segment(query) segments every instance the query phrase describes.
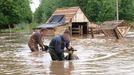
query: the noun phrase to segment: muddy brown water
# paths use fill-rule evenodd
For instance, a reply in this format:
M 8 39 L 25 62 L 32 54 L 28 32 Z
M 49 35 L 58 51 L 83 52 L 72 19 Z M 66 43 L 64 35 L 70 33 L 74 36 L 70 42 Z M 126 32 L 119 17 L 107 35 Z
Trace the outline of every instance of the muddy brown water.
M 13 34 L 5 33 L 1 33 L 0 36 L 0 75 L 134 75 L 134 34 L 133 32 L 129 32 L 126 37 L 127 38 L 120 40 L 106 39 L 102 38 L 104 37 L 96 39 L 98 38 L 91 39 L 88 37 L 77 37 L 73 38 L 71 44 L 74 48 L 78 50 L 78 51 L 74 53 L 79 56 L 79 60 L 67 61 L 52 61 L 48 53 L 45 52 L 31 53 L 27 45 L 27 41 L 29 37 L 29 34 L 21 34 L 11 33 Z M 51 37 L 47 38 L 46 37 L 44 44 L 49 44 Z

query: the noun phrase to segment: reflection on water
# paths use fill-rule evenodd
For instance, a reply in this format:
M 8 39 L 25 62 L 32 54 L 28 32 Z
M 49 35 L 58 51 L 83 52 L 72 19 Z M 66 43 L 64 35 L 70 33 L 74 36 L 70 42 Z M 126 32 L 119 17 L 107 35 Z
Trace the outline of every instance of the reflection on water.
M 1 40 L 0 47 L 0 75 L 120 75 L 134 75 L 134 37 L 133 39 L 134 33 L 132 32 L 128 33 L 128 34 L 125 39 L 118 40 L 108 39 L 103 39 L 105 38 L 99 36 L 97 40 L 97 38 L 93 39 L 90 39 L 88 36 L 84 37 L 76 37 L 72 38 L 71 46 L 72 44 L 76 50 L 77 49 L 78 51 L 74 53 L 77 54 L 79 56 L 79 60 L 67 61 L 51 61 L 51 58 L 48 52 L 39 52 L 31 53 L 27 45 L 27 41 L 29 37 L 29 35 L 27 34 L 18 34 L 14 33 L 9 35 L 10 34 L 6 33 L 0 34 L 0 42 Z M 49 45 L 50 40 L 52 37 L 48 38 L 47 37 L 44 43 L 45 44 Z
M 50 69 L 51 73 L 50 71 L 50 74 L 61 75 L 70 75 L 73 70 L 74 67 L 72 62 L 63 62 L 59 61 L 61 62 L 53 61 L 55 62 L 51 62 Z

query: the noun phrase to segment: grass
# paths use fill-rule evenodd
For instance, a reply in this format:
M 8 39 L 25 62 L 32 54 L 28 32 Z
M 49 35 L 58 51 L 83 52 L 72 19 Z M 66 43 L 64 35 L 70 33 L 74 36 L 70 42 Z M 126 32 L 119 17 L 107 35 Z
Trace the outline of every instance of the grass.
M 32 31 L 32 27 L 33 28 L 37 27 L 38 23 L 29 23 L 31 24 L 23 23 L 19 23 L 21 24 L 17 24 L 16 27 L 11 29 L 11 32 L 14 33 L 18 32 L 19 34 L 19 32 L 22 33 L 28 33 Z M 10 31 L 10 29 L 2 29 L 1 31 L 0 29 L 0 33 L 9 33 Z

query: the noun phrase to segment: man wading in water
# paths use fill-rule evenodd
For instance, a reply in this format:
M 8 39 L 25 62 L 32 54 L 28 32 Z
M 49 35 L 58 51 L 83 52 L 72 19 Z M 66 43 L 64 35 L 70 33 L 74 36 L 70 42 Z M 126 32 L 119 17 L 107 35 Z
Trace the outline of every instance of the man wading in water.
M 69 46 L 71 34 L 69 30 L 65 30 L 63 34 L 64 35 L 59 35 L 53 38 L 50 43 L 49 46 L 49 52 L 52 59 L 52 60 L 56 60 L 60 61 L 64 60 L 64 48 L 67 47 L 65 48 L 70 49 Z
M 38 44 L 40 46 L 42 51 L 48 50 L 47 49 L 48 47 L 43 44 L 43 41 L 44 35 L 47 30 L 48 29 L 41 29 L 41 30 L 33 32 L 29 40 L 28 45 L 32 52 L 34 52 L 39 51 Z

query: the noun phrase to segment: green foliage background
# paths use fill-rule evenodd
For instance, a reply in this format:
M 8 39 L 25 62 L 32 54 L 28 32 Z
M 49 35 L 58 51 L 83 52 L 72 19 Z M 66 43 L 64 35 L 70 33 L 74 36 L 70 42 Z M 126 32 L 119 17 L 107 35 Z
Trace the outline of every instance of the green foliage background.
M 80 6 L 80 7 L 86 15 L 90 21 L 97 22 L 102 22 L 108 20 L 115 20 L 116 18 L 116 0 L 40 0 L 41 2 L 40 6 L 39 7 L 36 11 L 34 15 L 35 17 L 35 21 L 39 23 L 46 22 L 48 18 L 49 18 L 56 8 L 63 7 L 69 7 L 76 6 Z M 119 2 L 119 18 L 122 19 L 129 21 L 134 21 L 134 0 L 118 0 Z
M 9 24 L 10 25 L 17 24 L 22 22 L 26 22 L 27 23 L 31 22 L 32 14 L 32 10 L 31 12 L 30 5 L 29 6 L 30 2 L 29 0 L 0 0 L 0 28 L 2 29 L 3 28 L 7 28 Z
M 19 25 L 21 23 L 32 23 L 30 22 L 39 23 L 45 23 L 51 15 L 55 10 L 57 8 L 66 7 L 70 7 L 79 6 L 91 22 L 102 22 L 108 20 L 115 20 L 116 18 L 116 0 L 40 0 L 40 4 L 36 11 L 33 14 L 30 8 L 30 4 L 31 0 L 0 0 L 0 29 L 7 28 L 8 28 L 9 25 L 13 26 L 13 25 L 17 24 L 21 27 L 24 27 Z M 118 0 L 119 2 L 119 19 L 121 20 L 123 19 L 132 22 L 134 21 L 134 0 Z

